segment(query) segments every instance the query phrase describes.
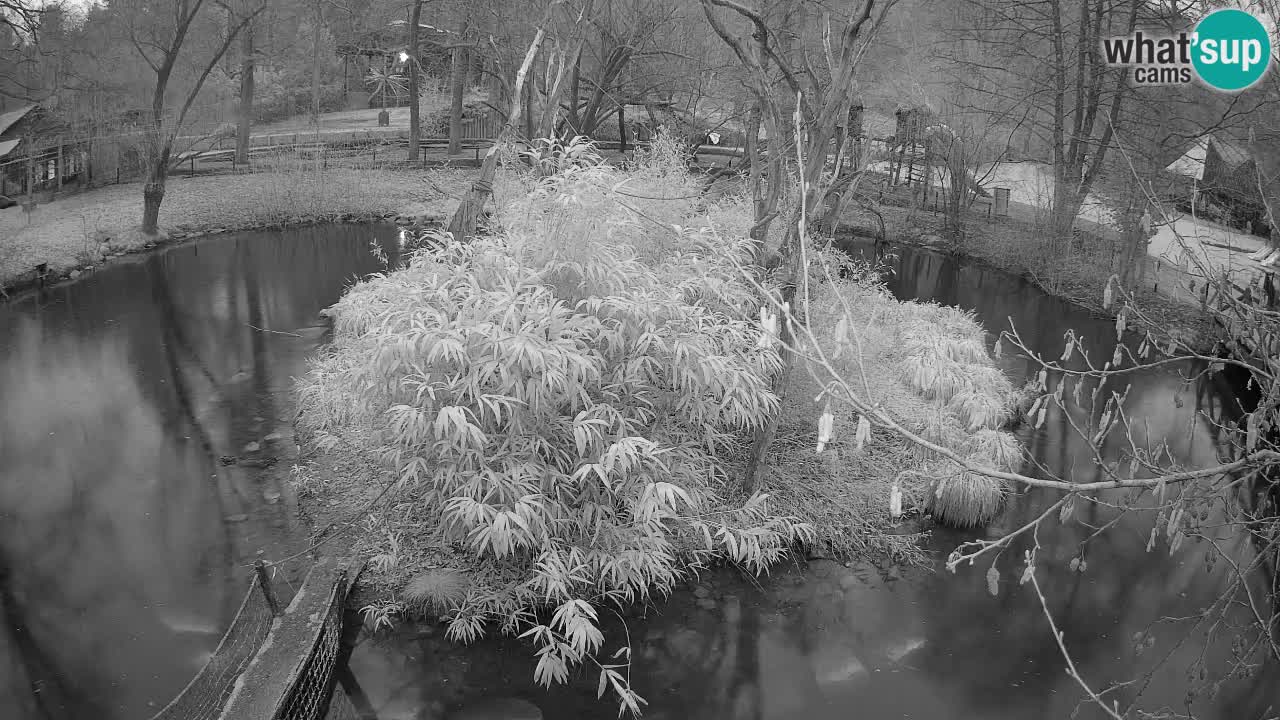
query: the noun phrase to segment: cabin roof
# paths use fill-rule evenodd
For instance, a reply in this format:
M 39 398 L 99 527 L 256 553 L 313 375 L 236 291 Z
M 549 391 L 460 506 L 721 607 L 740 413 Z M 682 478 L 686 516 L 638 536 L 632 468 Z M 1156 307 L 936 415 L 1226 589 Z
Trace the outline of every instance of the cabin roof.
M 0 141 L 0 159 L 2 159 L 15 149 L 20 144 L 21 140 L 19 139 L 12 139 L 14 140 Z
M 0 135 L 2 135 L 14 125 L 24 118 L 28 114 L 37 107 L 34 104 L 25 106 L 11 112 L 0 114 Z

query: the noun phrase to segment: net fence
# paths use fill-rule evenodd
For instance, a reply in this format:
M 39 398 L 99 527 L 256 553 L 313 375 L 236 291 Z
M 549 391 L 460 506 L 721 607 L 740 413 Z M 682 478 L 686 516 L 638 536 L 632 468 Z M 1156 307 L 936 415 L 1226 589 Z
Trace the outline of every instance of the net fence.
M 205 666 L 171 702 L 151 718 L 151 720 L 215 720 L 220 714 L 235 685 L 235 681 L 255 656 L 270 631 L 274 618 L 274 613 L 266 591 L 255 573 L 243 600 L 227 631 Z
M 238 679 L 261 649 L 280 610 L 265 572 L 255 572 L 244 599 L 224 636 L 206 665 L 174 699 L 149 720 L 217 720 L 221 715 Z M 334 692 L 336 684 L 335 668 L 340 659 L 343 631 L 344 610 L 349 584 L 347 572 L 340 572 L 333 583 L 325 606 L 325 615 L 296 671 L 290 678 L 270 720 L 320 720 L 327 716 L 339 720 L 357 720 L 362 717 L 344 691 Z
M 340 652 L 343 627 L 343 613 L 346 597 L 347 581 L 345 575 L 340 575 L 332 588 L 325 617 L 313 644 L 295 677 L 291 681 L 274 714 L 273 720 L 319 720 L 326 716 L 335 681 L 334 673 Z

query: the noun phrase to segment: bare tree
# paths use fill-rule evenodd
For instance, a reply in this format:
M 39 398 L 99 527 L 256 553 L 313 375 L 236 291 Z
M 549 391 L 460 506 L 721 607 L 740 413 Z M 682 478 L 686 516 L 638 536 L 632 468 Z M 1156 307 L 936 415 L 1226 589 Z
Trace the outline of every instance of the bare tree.
M 154 74 L 144 145 L 145 156 L 144 207 L 141 230 L 146 234 L 157 234 L 160 208 L 164 197 L 167 176 L 171 163 L 174 144 L 191 108 L 208 78 L 242 30 L 266 7 L 265 0 L 260 0 L 236 14 L 236 19 L 221 33 L 214 30 L 220 24 L 212 19 L 208 0 L 124 0 L 115 7 L 118 19 L 135 51 Z M 180 61 L 189 65 L 194 72 L 176 112 L 168 109 L 168 100 Z M 196 44 L 204 33 L 213 38 L 200 57 Z
M 757 149 L 753 154 L 751 172 L 756 221 L 752 231 L 759 261 L 784 267 L 783 306 L 796 307 L 797 287 L 808 274 L 804 254 L 804 223 L 820 223 L 825 199 L 834 178 L 826 174 L 827 160 L 838 126 L 847 117 L 854 90 L 855 73 L 870 38 L 894 3 L 865 0 L 834 23 L 831 13 L 802 4 L 795 7 L 792 28 L 770 22 L 766 13 L 729 0 L 700 0 L 709 24 L 739 60 L 754 96 L 758 114 L 768 135 L 767 178 Z M 777 259 L 766 259 L 763 251 L 769 225 L 779 214 L 786 150 L 783 138 L 791 134 L 800 158 L 808 159 L 797 168 L 800 201 L 790 215 Z M 779 418 L 776 414 L 754 437 L 743 489 L 750 493 L 758 488 L 767 467 L 766 457 L 777 431 Z M 783 352 L 784 369 L 775 383 L 775 393 L 784 398 L 795 361 L 794 352 Z M 745 22 L 749 32 L 734 31 L 721 14 L 725 10 Z M 797 130 L 788 133 L 784 119 L 788 105 L 795 108 Z M 780 334 L 784 347 L 792 345 L 792 327 L 785 323 Z M 748 127 L 748 142 L 754 145 L 753 128 Z M 768 182 L 768 191 L 760 190 L 760 181 Z M 787 96 L 778 92 L 778 77 Z

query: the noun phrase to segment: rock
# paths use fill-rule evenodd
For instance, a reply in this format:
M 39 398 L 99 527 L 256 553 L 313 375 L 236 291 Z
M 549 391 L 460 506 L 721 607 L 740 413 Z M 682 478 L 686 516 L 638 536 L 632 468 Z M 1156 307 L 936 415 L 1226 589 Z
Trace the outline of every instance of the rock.
M 267 458 L 245 459 L 240 460 L 238 464 L 243 467 L 248 467 L 260 469 L 264 469 L 270 467 L 278 462 L 278 458 L 274 457 L 265 457 Z
M 249 518 L 247 514 L 236 514 L 225 517 L 226 521 L 231 522 L 236 522 L 236 523 L 245 521 Z
M 274 431 L 266 435 L 263 439 L 264 441 L 270 443 L 278 442 L 284 439 L 285 437 L 284 433 L 280 431 Z
M 326 326 L 311 326 L 307 327 L 294 329 L 294 334 L 299 335 L 302 339 L 315 341 L 320 339 L 329 328 Z
M 243 382 L 248 380 L 253 376 L 248 372 L 242 371 L 238 372 L 229 378 L 229 382 L 236 383 Z
M 277 502 L 281 499 L 281 492 L 274 490 L 268 490 L 263 493 L 264 500 L 270 504 L 273 504 Z
M 449 715 L 449 720 L 542 720 L 543 714 L 537 706 L 525 699 L 509 698 L 481 698 L 465 705 L 457 711 Z
M 225 466 L 233 465 L 237 462 L 237 458 L 233 456 L 224 455 L 219 458 L 220 463 Z
M 68 277 L 73 280 L 81 276 L 82 272 L 79 270 L 73 270 Z
M 838 583 L 841 588 L 847 590 L 859 583 L 859 578 L 852 574 L 841 576 Z
M 242 451 L 246 453 L 250 453 L 259 451 L 261 446 L 258 442 L 249 442 L 243 447 Z

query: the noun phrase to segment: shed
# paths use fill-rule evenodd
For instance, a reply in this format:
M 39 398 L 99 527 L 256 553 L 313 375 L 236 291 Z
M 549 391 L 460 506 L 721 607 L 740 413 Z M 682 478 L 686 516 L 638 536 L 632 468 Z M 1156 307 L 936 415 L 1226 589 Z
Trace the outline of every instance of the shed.
M 70 140 L 68 128 L 51 113 L 39 105 L 28 105 L 0 115 L 0 195 L 14 196 L 39 191 L 61 189 L 65 184 L 79 181 L 87 165 L 87 151 L 81 144 Z

